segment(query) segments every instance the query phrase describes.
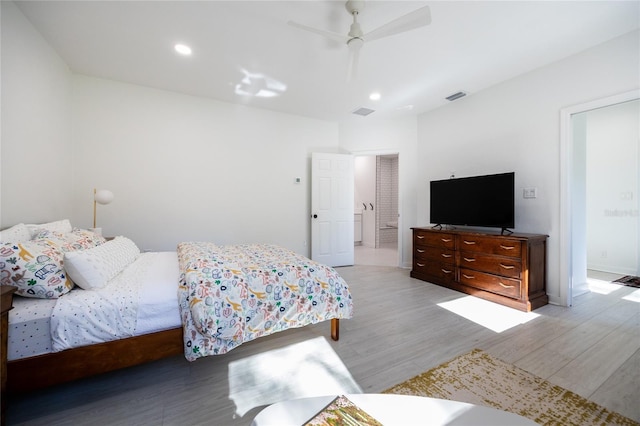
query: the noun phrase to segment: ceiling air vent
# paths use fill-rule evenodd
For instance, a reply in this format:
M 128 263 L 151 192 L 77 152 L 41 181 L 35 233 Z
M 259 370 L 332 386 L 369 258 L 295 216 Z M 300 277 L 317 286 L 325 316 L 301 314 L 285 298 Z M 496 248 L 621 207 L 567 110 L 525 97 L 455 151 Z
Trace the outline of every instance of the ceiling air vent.
M 467 95 L 465 92 L 460 91 L 460 92 L 455 93 L 445 98 L 449 101 L 453 101 L 463 97 Z
M 352 113 L 354 114 L 362 116 L 366 116 L 376 111 L 368 108 L 362 107 L 357 109 Z

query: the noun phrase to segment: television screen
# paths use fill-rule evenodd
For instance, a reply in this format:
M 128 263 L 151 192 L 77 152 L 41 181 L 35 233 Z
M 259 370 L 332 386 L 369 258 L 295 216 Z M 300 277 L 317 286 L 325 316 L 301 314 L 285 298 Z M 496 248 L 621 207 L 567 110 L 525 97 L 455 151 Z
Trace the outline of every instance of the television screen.
M 515 227 L 514 209 L 515 198 L 514 191 L 515 172 L 463 178 L 455 178 L 430 182 L 430 220 L 432 224 L 490 227 L 506 229 Z

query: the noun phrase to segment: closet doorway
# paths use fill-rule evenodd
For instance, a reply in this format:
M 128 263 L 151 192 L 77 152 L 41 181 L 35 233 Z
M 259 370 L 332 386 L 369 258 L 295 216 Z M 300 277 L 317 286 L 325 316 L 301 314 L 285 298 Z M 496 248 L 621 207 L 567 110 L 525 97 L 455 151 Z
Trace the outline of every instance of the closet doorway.
M 399 266 L 398 247 L 399 187 L 398 183 L 399 169 L 399 157 L 397 153 L 393 154 L 356 156 L 354 167 L 355 182 L 354 187 L 355 219 L 354 223 L 356 228 L 354 234 L 355 256 L 355 265 Z

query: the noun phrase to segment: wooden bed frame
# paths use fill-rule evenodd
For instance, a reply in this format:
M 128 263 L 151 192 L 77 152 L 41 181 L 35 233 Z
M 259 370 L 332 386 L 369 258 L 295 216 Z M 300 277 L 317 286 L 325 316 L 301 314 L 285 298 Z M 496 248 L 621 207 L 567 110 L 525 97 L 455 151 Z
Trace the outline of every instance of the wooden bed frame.
M 149 362 L 184 353 L 182 326 L 164 331 L 103 343 L 66 350 L 7 362 L 7 391 L 11 393 L 22 393 L 132 366 Z M 331 319 L 331 339 L 339 341 L 339 319 Z

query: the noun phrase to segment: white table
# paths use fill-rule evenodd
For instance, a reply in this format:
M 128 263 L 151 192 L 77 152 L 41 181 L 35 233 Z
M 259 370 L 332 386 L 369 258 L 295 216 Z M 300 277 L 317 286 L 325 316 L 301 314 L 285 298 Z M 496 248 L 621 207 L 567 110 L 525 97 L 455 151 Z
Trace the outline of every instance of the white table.
M 424 397 L 389 394 L 348 394 L 346 397 L 385 426 L 442 425 L 450 425 L 533 426 L 537 423 L 512 413 L 491 408 L 460 402 Z M 252 426 L 299 426 L 310 420 L 317 413 L 327 406 L 337 395 L 304 398 L 280 402 L 267 407 L 260 412 L 253 420 Z

